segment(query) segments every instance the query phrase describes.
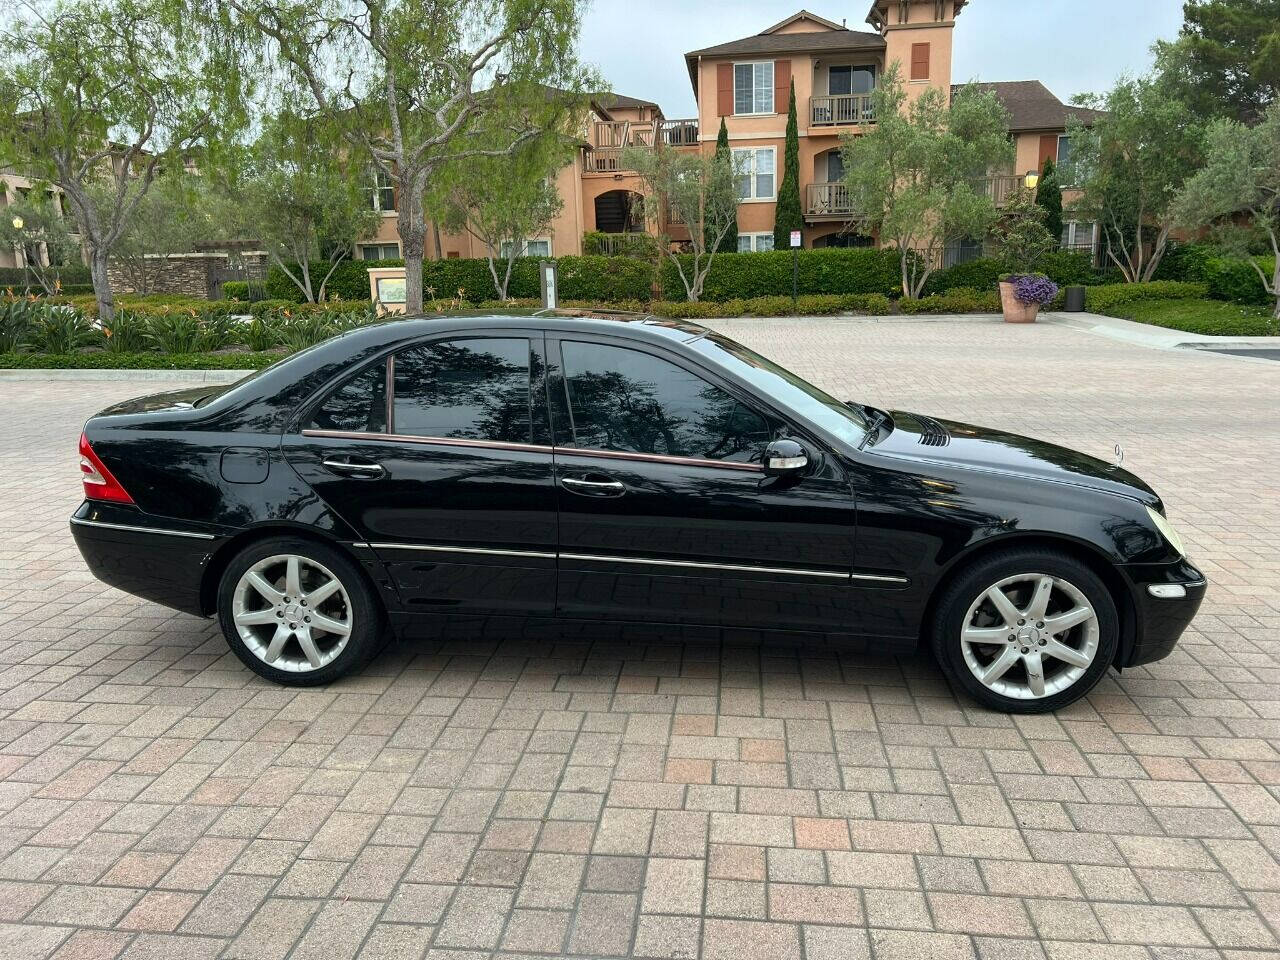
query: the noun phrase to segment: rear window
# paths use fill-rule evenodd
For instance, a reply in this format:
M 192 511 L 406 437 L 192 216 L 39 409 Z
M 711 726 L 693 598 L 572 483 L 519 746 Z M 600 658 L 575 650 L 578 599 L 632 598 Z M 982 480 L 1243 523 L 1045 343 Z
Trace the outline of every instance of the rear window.
M 339 386 L 328 395 L 315 410 L 307 427 L 313 429 L 366 433 L 381 433 L 386 431 L 386 363 L 379 362 Z

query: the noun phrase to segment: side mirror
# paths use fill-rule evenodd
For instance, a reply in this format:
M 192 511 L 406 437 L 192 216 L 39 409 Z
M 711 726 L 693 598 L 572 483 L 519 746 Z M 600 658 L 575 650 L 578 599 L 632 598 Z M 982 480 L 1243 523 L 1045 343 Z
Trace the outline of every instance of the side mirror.
M 809 466 L 810 460 L 807 450 L 797 441 L 790 439 L 775 439 L 767 444 L 764 453 L 764 471 L 766 476 L 775 477 L 797 475 Z

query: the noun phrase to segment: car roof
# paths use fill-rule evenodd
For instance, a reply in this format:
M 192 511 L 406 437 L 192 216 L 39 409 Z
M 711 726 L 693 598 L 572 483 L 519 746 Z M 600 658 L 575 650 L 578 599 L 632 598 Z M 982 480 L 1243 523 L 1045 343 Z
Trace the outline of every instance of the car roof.
M 600 333 L 624 333 L 641 338 L 683 341 L 708 334 L 707 328 L 686 320 L 668 319 L 637 312 L 601 309 L 543 309 L 514 308 L 462 311 L 389 318 L 379 323 L 353 329 L 333 342 L 341 341 L 349 348 L 369 342 L 385 344 L 414 339 L 437 332 L 457 330 L 461 319 L 466 328 L 481 331 L 488 329 L 518 329 Z

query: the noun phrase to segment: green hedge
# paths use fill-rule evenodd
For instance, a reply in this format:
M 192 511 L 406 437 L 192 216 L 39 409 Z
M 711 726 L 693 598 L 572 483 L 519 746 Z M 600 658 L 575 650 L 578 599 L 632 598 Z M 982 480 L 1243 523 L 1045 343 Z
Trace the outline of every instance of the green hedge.
M 896 251 L 869 248 L 798 250 L 798 290 L 804 294 L 879 294 L 895 297 L 900 292 L 901 277 Z M 702 300 L 719 301 L 766 296 L 789 296 L 792 288 L 793 255 L 790 250 L 754 253 L 730 253 L 716 255 L 704 285 Z M 674 264 L 667 258 L 661 270 L 661 288 L 664 300 L 685 300 L 685 290 Z M 687 255 L 681 257 L 687 275 L 692 267 L 692 257 Z
M 897 304 L 902 313 L 909 314 L 934 313 L 989 313 L 1000 312 L 1001 308 L 999 293 L 995 289 L 977 290 L 970 288 L 956 288 L 943 293 L 928 295 L 915 300 L 903 299 Z
M 65 286 L 69 284 L 82 285 L 91 285 L 91 279 L 88 267 L 80 264 L 70 264 L 57 269 L 56 274 Z M 38 286 L 29 276 L 25 268 L 12 267 L 10 268 L 0 268 L 0 288 L 10 287 L 19 288 L 29 281 Z
M 1176 281 L 1153 281 L 1148 283 L 1124 283 L 1093 287 L 1086 291 L 1085 308 L 1088 312 L 1108 314 L 1121 305 L 1145 300 L 1204 299 L 1208 293 L 1208 284 Z
M 980 258 L 935 272 L 926 283 L 926 294 L 942 293 L 959 288 L 965 288 L 983 291 L 995 289 L 1000 275 L 1008 271 L 997 258 Z M 1059 286 L 1082 285 L 1090 286 L 1121 281 L 1117 270 L 1100 270 L 1094 267 L 1088 254 L 1075 251 L 1056 251 L 1045 256 L 1038 267 L 1038 271 L 1044 273 Z
M 557 258 L 561 298 L 607 302 L 631 299 L 646 301 L 651 298 L 653 268 L 649 262 L 629 257 L 566 256 Z M 462 291 L 462 298 L 474 303 L 492 299 L 496 292 L 487 260 L 482 258 L 458 258 L 423 262 L 423 282 L 426 299 L 431 299 L 431 289 L 437 299 L 451 299 Z M 366 300 L 369 295 L 368 268 L 382 266 L 402 267 L 403 260 L 349 261 L 340 264 L 326 286 L 326 295 L 348 300 Z M 515 260 L 508 288 L 509 295 L 519 298 L 540 296 L 540 286 L 537 265 L 541 258 L 522 257 Z M 268 272 L 265 288 L 268 298 L 298 301 L 301 294 L 281 268 L 274 266 Z M 322 271 L 318 263 L 312 271 Z
M 261 353 L 243 352 L 175 354 L 141 353 L 134 354 L 101 352 L 77 354 L 0 354 L 0 369 L 252 369 L 258 369 L 279 360 L 282 356 L 281 352 L 270 351 Z
M 1191 243 L 1171 246 L 1157 267 L 1155 278 L 1159 280 L 1176 280 L 1208 284 L 1208 294 L 1212 299 L 1259 305 L 1270 305 L 1275 299 L 1267 293 L 1261 279 L 1251 265 L 1243 258 L 1226 254 L 1219 247 L 1205 243 Z M 1274 256 L 1260 256 L 1253 258 L 1268 276 L 1273 275 L 1275 263 Z

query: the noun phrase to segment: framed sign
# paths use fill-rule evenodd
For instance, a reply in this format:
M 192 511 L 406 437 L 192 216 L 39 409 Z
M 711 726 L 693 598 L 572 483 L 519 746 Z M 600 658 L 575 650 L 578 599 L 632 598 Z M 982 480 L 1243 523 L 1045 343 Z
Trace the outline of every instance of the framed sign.
M 406 301 L 406 281 L 404 277 L 385 276 L 377 278 L 376 283 L 377 299 L 386 306 L 403 305 Z

